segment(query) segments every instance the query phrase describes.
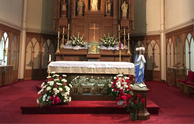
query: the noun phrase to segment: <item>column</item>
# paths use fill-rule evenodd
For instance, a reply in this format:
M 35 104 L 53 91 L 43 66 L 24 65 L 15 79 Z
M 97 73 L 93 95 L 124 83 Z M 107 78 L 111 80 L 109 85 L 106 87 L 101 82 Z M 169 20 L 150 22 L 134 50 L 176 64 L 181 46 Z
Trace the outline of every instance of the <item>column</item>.
M 77 9 L 76 6 L 77 2 L 76 4 L 76 0 L 72 0 L 72 12 L 71 10 L 72 14 L 71 12 L 72 18 L 75 18 Z M 85 3 L 84 2 L 84 4 L 85 4 Z
M 27 10 L 27 0 L 23 0 L 23 12 L 22 25 L 22 29 L 20 37 L 20 48 L 19 57 L 20 57 L 19 61 L 19 65 L 18 78 L 19 80 L 23 80 L 24 78 L 24 74 L 25 58 L 25 48 L 26 44 L 25 46 L 26 42 L 26 28 L 27 30 L 26 26 L 26 22 Z
M 166 80 L 166 48 L 165 35 L 164 31 L 165 29 L 164 14 L 165 14 L 164 11 L 165 11 L 164 8 L 164 0 L 161 0 L 161 12 L 160 16 L 161 14 L 160 21 L 160 34 L 161 48 L 161 59 L 160 57 L 161 63 L 161 80 Z

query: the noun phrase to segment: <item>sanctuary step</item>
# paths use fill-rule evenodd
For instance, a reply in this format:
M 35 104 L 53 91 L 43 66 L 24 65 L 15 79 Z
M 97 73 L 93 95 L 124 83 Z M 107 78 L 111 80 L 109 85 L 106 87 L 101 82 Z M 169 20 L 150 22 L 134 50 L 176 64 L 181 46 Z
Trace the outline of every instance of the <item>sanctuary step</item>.
M 130 114 L 126 112 L 126 108 L 121 107 L 123 106 L 118 106 L 116 103 L 116 101 L 71 101 L 70 104 L 57 105 L 45 106 L 41 108 L 40 108 L 38 104 L 37 105 L 34 99 L 30 104 L 21 106 L 21 110 L 22 114 Z M 159 108 L 160 107 L 150 100 L 147 100 L 147 109 L 150 114 L 158 114 Z

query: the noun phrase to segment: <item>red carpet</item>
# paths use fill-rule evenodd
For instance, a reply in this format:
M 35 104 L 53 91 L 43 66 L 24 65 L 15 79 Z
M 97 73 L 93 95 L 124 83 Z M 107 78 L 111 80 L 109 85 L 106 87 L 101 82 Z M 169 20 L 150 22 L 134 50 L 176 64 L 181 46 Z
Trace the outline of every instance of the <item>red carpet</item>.
M 0 123 L 129 123 L 133 122 L 129 119 L 129 114 L 22 114 L 20 107 L 28 105 L 36 104 L 36 100 L 34 98 L 38 98 L 36 87 L 36 85 L 43 81 L 22 81 L 24 82 L 13 83 L 13 87 L 9 86 L 1 87 L 0 90 L 0 99 L 1 103 L 0 108 Z M 194 101 L 193 97 L 186 96 L 179 92 L 179 89 L 175 87 L 168 87 L 166 83 L 162 82 L 150 81 L 146 81 L 147 86 L 150 90 L 148 94 L 148 98 L 155 103 L 160 107 L 158 115 L 154 114 L 151 114 L 150 119 L 142 121 L 138 120 L 132 123 L 180 123 L 194 123 Z M 30 99 L 31 100 L 27 100 L 27 98 Z

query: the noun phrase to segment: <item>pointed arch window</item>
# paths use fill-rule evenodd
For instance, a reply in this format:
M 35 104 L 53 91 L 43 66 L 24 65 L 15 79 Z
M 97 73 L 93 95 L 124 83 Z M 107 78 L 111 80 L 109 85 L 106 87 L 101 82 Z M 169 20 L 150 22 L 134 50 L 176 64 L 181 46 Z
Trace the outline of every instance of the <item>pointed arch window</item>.
M 191 34 L 189 33 L 187 36 L 185 44 L 185 59 L 186 63 L 185 61 L 186 66 L 185 64 L 186 68 L 188 68 L 190 70 L 194 71 L 194 62 L 193 64 L 194 58 L 194 48 L 193 50 L 194 46 L 194 40 Z
M 175 46 L 175 65 L 178 67 L 182 66 L 182 51 L 183 53 L 182 47 L 182 43 L 180 38 L 178 35 L 177 40 Z
M 9 41 L 8 34 L 5 32 L 0 40 L 0 61 L 1 61 L 5 62 L 1 64 L 7 65 L 8 64 L 8 60 L 9 56 L 8 58 L 9 54 Z

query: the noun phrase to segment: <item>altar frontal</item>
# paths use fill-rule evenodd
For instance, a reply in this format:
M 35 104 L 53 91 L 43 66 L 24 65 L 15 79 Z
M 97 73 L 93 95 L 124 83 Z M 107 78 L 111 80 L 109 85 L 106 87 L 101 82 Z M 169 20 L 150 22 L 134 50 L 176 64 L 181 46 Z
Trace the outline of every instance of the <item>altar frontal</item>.
M 132 75 L 134 75 L 134 64 L 129 62 L 100 62 L 82 61 L 53 61 L 55 62 L 50 62 L 48 66 L 48 73 L 54 72 L 59 73 L 77 73 L 94 74 L 114 74 L 123 73 L 127 75 L 127 74 Z

